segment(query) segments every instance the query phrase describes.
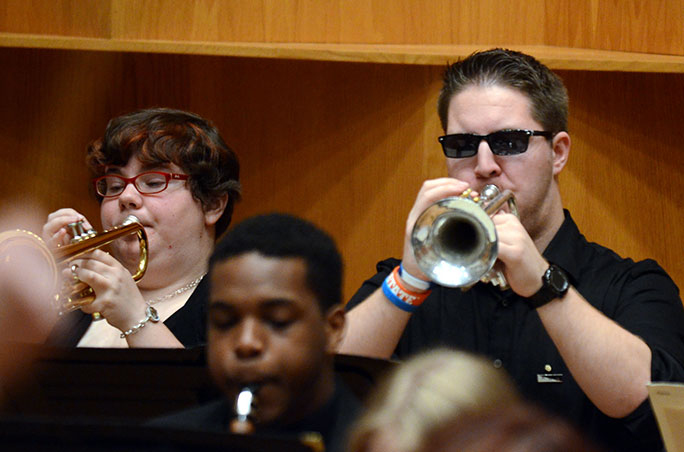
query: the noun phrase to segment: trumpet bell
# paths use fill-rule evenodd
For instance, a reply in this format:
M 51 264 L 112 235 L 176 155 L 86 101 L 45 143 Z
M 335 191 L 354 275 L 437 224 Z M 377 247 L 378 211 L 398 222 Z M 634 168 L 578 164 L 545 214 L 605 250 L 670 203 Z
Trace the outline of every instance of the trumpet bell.
M 11 271 L 15 272 L 24 269 L 32 279 L 31 283 L 37 293 L 51 294 L 56 293 L 58 286 L 58 274 L 56 262 L 40 237 L 29 231 L 19 229 L 7 231 L 0 233 L 0 270 L 4 275 Z
M 411 238 L 411 244 L 417 262 L 422 271 L 433 281 L 443 286 L 467 288 L 479 281 L 493 284 L 503 290 L 509 287 L 502 271 L 494 267 L 498 254 L 498 240 L 494 224 L 490 217 L 507 205 L 511 213 L 518 216 L 514 194 L 509 190 L 500 191 L 497 186 L 491 184 L 484 187 L 479 197 L 471 198 L 471 191 L 467 190 L 461 196 L 445 198 L 431 205 L 420 215 L 413 228 Z
M 496 229 L 490 217 L 478 204 L 467 198 L 459 197 L 449 197 L 436 202 L 423 212 L 416 222 L 411 239 L 413 251 L 417 262 L 422 271 L 434 282 L 447 287 L 467 287 L 473 285 L 492 269 L 498 254 Z

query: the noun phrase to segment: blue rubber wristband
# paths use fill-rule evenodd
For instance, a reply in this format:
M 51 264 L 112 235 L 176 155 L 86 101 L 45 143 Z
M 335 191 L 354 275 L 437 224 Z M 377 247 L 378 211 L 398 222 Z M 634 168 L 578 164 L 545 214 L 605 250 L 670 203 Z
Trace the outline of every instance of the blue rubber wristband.
M 419 307 L 407 303 L 400 299 L 397 295 L 392 292 L 387 283 L 387 279 L 385 279 L 382 285 L 382 289 L 385 296 L 397 307 L 402 310 L 406 312 L 412 313 L 416 311 Z

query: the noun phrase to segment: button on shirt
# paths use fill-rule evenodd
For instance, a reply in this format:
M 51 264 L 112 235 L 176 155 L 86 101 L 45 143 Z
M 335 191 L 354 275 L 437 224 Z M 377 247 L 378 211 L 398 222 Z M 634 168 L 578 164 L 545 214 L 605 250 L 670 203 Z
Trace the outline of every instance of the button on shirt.
M 403 358 L 420 351 L 440 346 L 456 347 L 490 357 L 494 366 L 501 365 L 511 374 L 524 395 L 576 424 L 591 437 L 611 450 L 644 452 L 662 450 L 662 443 L 648 400 L 630 415 L 622 419 L 610 418 L 599 411 L 584 394 L 572 377 L 558 351 L 546 331 L 536 311 L 512 291 L 502 291 L 490 284 L 479 283 L 467 291 L 436 286 L 428 298 L 412 316 L 395 351 L 397 358 Z M 638 262 L 621 258 L 609 249 L 587 241 L 580 233 L 569 212 L 565 211 L 565 221 L 543 254 L 548 261 L 557 264 L 568 273 L 572 284 L 585 299 L 605 315 L 645 341 L 652 351 L 652 381 L 684 381 L 684 310 L 676 285 L 656 262 L 649 260 Z M 375 291 L 399 261 L 394 258 L 377 263 L 378 274 L 366 281 L 346 306 L 350 310 Z

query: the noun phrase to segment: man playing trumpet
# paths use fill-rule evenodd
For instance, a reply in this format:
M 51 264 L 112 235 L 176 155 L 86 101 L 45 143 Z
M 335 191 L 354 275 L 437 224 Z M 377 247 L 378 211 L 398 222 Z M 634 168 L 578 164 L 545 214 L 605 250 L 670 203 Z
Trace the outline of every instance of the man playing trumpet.
M 562 80 L 531 56 L 507 50 L 498 49 L 477 53 L 448 67 L 437 107 L 446 136 L 441 137 L 449 177 L 425 181 L 407 218 L 403 257 L 379 262 L 377 275 L 365 282 L 349 303 L 348 328 L 341 352 L 383 357 L 404 356 L 438 345 L 448 345 L 487 355 L 496 367 L 508 369 L 525 395 L 578 424 L 592 436 L 615 450 L 659 450 L 662 446 L 655 421 L 648 405 L 646 384 L 653 380 L 683 380 L 684 376 L 684 314 L 676 285 L 654 261 L 633 262 L 584 239 L 562 203 L 557 179 L 567 161 L 572 143 L 567 131 L 568 99 Z M 511 289 L 504 291 L 480 282 L 466 292 L 432 284 L 416 262 L 411 244 L 411 232 L 418 216 L 436 201 L 472 189 L 476 193 L 489 183 L 514 192 L 520 217 L 502 211 L 492 217 L 498 238 L 498 263 Z
M 223 395 L 218 400 L 152 421 L 154 425 L 194 430 L 257 434 L 263 437 L 297 439 L 314 446 L 314 450 L 341 452 L 344 448 L 346 433 L 361 405 L 357 397 L 335 373 L 334 353 L 344 333 L 345 315 L 341 301 L 343 263 L 335 242 L 327 233 L 308 221 L 286 214 L 273 213 L 248 218 L 231 229 L 218 244 L 210 260 L 207 357 L 209 372 Z

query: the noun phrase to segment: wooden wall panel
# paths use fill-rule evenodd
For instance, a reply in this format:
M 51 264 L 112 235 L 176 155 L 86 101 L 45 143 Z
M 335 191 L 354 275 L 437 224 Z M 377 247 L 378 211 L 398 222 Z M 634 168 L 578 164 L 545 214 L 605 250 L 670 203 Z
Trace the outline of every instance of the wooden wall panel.
M 463 1 L 383 0 L 342 0 L 321 2 L 314 0 L 267 0 L 250 2 L 247 8 L 244 1 L 180 2 L 176 0 L 144 0 L 140 1 L 114 0 L 118 3 L 115 29 L 125 38 L 238 41 L 348 43 L 417 44 L 549 45 L 651 53 L 682 54 L 684 39 L 684 3 L 680 0 L 668 0 L 655 2 L 602 0 L 589 2 L 532 0 L 509 2 L 494 0 Z
M 4 32 L 57 35 L 87 37 L 107 38 L 111 37 L 110 27 L 111 21 L 111 9 L 112 0 L 1 0 L 0 5 L 0 29 Z
M 22 33 L 67 35 L 127 39 L 187 41 L 330 43 L 397 44 L 466 44 L 488 46 L 542 45 L 677 55 L 684 55 L 684 0 L 598 0 L 581 2 L 570 0 L 520 0 L 514 1 L 488 0 L 215 0 L 4 0 L 0 5 L 0 31 Z
M 2 176 L 0 180 L 0 191 L 5 201 L 24 206 L 35 200 L 40 215 L 45 216 L 48 210 L 67 205 L 82 209 L 88 214 L 95 212 L 95 205 L 82 202 L 81 192 L 88 182 L 83 159 L 84 145 L 94 137 L 95 127 L 102 127 L 95 119 L 110 112 L 97 111 L 110 88 L 106 77 L 110 56 L 102 55 L 85 58 L 76 53 L 4 49 L 0 54 L 0 84 L 2 103 L 0 111 Z
M 4 199 L 3 212 L 8 204 L 30 207 L 39 216 L 62 206 L 78 207 L 97 224 L 97 204 L 84 193 L 88 183 L 83 164 L 84 145 L 101 134 L 109 117 L 141 107 L 160 105 L 192 110 L 214 121 L 241 159 L 245 201 L 237 205 L 235 218 L 276 210 L 302 215 L 328 229 L 339 243 L 347 263 L 346 296 L 372 273 L 376 260 L 391 255 L 399 255 L 405 218 L 423 178 L 444 175 L 444 164 L 436 139 L 440 133 L 435 106 L 442 68 L 431 67 L 186 56 L 42 50 L 0 49 L 0 98 L 0 194 Z M 563 72 L 571 97 L 572 156 L 560 180 L 565 202 L 588 237 L 635 258 L 655 257 L 673 276 L 684 288 L 684 274 L 679 253 L 683 242 L 682 182 L 684 133 L 682 129 L 684 80 L 682 75 L 593 73 Z
M 0 118 L 0 188 L 5 206 L 39 204 L 36 214 L 43 219 L 47 212 L 66 206 L 78 208 L 95 224 L 99 223 L 96 203 L 85 194 L 88 183 L 83 162 L 84 146 L 102 133 L 109 117 L 141 107 L 161 105 L 191 110 L 213 120 L 241 158 L 244 201 L 237 206 L 235 218 L 276 210 L 290 212 L 311 219 L 330 231 L 340 244 L 348 264 L 347 293 L 372 271 L 376 260 L 385 255 L 400 252 L 402 223 L 425 173 L 415 169 L 422 167 L 425 119 L 434 104 L 425 105 L 436 86 L 432 68 L 424 67 L 278 61 L 211 57 L 5 49 L 0 52 L 0 64 L 7 69 L 0 80 L 0 95 L 5 99 Z
M 522 12 L 533 23 L 542 23 L 544 11 L 542 0 L 503 3 L 497 0 L 472 1 L 370 0 L 338 0 L 321 2 L 316 0 L 264 0 L 258 1 L 230 0 L 189 2 L 181 0 L 113 0 L 112 16 L 114 33 L 117 37 L 129 39 L 161 39 L 207 41 L 339 43 L 360 43 L 429 44 L 509 42 L 515 43 L 541 43 L 544 28 L 528 27 L 513 34 L 500 22 L 490 20 L 493 13 L 507 17 Z M 488 18 L 476 27 L 469 25 L 481 21 L 484 17 Z
M 597 241 L 616 250 L 619 254 L 637 259 L 656 258 L 675 278 L 680 287 L 684 287 L 684 267 L 681 256 L 684 243 L 684 202 L 681 194 L 684 190 L 684 129 L 679 124 L 684 113 L 684 75 L 571 72 L 562 74 L 568 87 L 571 103 L 570 126 L 573 144 L 569 163 L 561 178 L 565 204 L 569 207 L 589 239 Z
M 548 45 L 621 51 L 682 55 L 684 51 L 684 2 L 680 0 L 659 0 L 653 1 L 631 0 L 610 0 L 582 1 L 562 0 L 564 1 L 546 2 L 545 27 L 544 43 Z

